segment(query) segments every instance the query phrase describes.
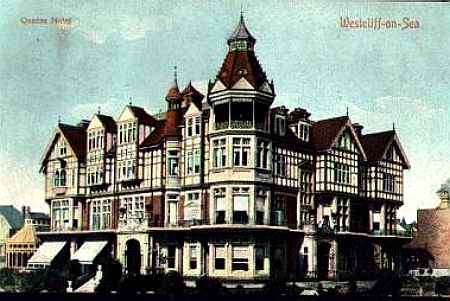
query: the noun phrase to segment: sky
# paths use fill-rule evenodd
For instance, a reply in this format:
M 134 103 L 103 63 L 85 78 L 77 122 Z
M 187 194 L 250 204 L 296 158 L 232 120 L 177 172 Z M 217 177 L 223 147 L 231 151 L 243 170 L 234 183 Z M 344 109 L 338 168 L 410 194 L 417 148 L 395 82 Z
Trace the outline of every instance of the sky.
M 395 127 L 412 166 L 405 174 L 405 204 L 398 213 L 409 221 L 416 219 L 416 209 L 435 207 L 438 202 L 436 191 L 450 175 L 450 111 L 449 106 L 450 54 L 450 8 L 444 3 L 377 3 L 301 1 L 200 1 L 130 1 L 2 1 L 0 15 L 0 204 L 29 205 L 35 210 L 48 210 L 44 200 L 44 179 L 39 169 L 44 150 L 59 119 L 66 123 L 76 123 L 81 119 L 90 119 L 100 106 L 102 113 L 117 117 L 131 97 L 133 103 L 153 113 L 165 109 L 164 96 L 173 78 L 173 66 L 177 65 L 179 84 L 184 87 L 190 80 L 199 83 L 215 78 L 227 51 L 226 39 L 238 23 L 241 6 L 249 29 L 257 40 L 255 51 L 268 77 L 274 81 L 277 96 L 274 105 L 305 108 L 311 112 L 313 120 L 345 115 L 347 106 L 351 120 L 363 124 L 365 133 L 388 130 Z M 358 29 L 341 27 L 341 16 L 352 19 L 381 18 L 385 20 L 402 20 L 406 17 L 419 22 L 419 29 Z M 70 24 L 52 24 L 51 17 L 71 19 Z M 48 24 L 30 24 L 30 18 L 48 19 Z

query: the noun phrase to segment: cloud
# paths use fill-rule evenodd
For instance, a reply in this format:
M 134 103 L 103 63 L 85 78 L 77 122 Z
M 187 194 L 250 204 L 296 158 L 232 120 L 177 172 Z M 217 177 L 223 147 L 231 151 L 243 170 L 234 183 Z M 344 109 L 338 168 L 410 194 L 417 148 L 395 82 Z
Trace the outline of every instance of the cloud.
M 39 173 L 38 166 L 34 161 L 32 165 L 30 162 L 20 161 L 20 162 L 3 157 L 0 160 L 1 169 L 0 170 L 0 182 L 3 184 L 0 190 L 0 204 L 6 205 L 11 204 L 19 208 L 23 205 L 27 205 L 31 206 L 32 210 L 48 211 L 48 207 L 45 201 L 44 191 L 45 193 L 43 175 Z
M 119 34 L 122 39 L 129 40 L 136 40 L 144 38 L 147 32 L 163 32 L 170 31 L 173 27 L 173 21 L 171 17 L 159 15 L 147 16 L 143 17 L 127 15 L 121 15 L 114 18 L 110 18 L 106 16 L 97 18 L 95 25 L 88 22 L 81 25 L 79 31 L 84 38 L 96 44 L 103 44 L 112 34 Z

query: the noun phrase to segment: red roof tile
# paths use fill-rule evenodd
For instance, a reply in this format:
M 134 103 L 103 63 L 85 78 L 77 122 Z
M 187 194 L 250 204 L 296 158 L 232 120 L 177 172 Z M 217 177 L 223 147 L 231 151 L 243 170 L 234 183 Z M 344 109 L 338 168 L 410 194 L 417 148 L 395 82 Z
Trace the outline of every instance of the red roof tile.
M 386 152 L 391 144 L 395 143 L 405 166 L 410 169 L 410 164 L 396 133 L 395 130 L 390 130 L 390 131 L 368 134 L 361 136 L 360 140 L 369 161 L 377 161 L 382 160 Z
M 178 126 L 180 121 L 179 118 L 179 114 L 176 110 L 166 111 L 166 117 L 154 131 L 140 144 L 141 147 L 145 147 L 156 146 L 160 144 L 162 140 L 168 137 L 173 137 L 179 135 L 179 131 Z
M 267 81 L 267 78 L 253 51 L 229 51 L 226 57 L 217 76 L 217 80 L 218 79 L 228 88 L 232 87 L 233 85 L 243 77 L 255 88 L 259 88 L 263 83 Z
M 139 121 L 141 123 L 147 125 L 155 126 L 159 123 L 158 122 L 155 118 L 150 115 L 142 108 L 130 105 L 128 105 L 128 106 Z
M 332 147 L 333 143 L 343 127 L 347 124 L 349 120 L 349 116 L 344 116 L 340 117 L 318 121 L 313 123 L 312 126 L 311 140 L 317 150 L 324 150 L 328 149 Z
M 113 117 L 105 115 L 97 114 L 97 117 L 103 125 L 107 132 L 113 133 L 117 132 L 117 126 L 115 121 L 113 118 Z
M 189 83 L 181 93 L 181 95 L 186 102 L 189 103 L 192 101 L 200 110 L 201 108 L 201 103 L 204 97 L 204 95 L 194 88 L 190 81 Z
M 78 159 L 84 160 L 86 155 L 86 132 L 85 128 L 81 127 L 64 124 L 61 123 L 57 125 L 59 129 L 66 139 Z
M 394 131 L 385 131 L 387 132 L 382 132 L 364 135 L 359 138 L 369 161 L 375 161 L 382 160 L 385 153 L 390 142 L 394 139 L 395 133 Z

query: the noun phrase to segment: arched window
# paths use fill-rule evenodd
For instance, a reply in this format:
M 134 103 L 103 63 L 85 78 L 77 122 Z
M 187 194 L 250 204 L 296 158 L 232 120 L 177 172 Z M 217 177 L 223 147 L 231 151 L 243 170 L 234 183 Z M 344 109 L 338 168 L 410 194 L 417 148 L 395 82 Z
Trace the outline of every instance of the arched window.
M 59 181 L 60 177 L 59 170 L 56 170 L 55 174 L 54 175 L 54 186 L 57 187 L 58 187 L 60 183 Z
M 61 170 L 60 174 L 60 178 L 59 183 L 60 181 L 60 186 L 65 186 L 66 184 L 66 173 L 64 169 L 62 170 Z

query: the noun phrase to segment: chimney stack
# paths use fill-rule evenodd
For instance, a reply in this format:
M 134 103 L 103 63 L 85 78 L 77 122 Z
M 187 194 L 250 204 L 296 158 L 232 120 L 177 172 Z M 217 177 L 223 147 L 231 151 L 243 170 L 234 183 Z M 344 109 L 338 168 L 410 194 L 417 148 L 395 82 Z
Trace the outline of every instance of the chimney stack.
M 448 191 L 443 190 L 439 192 L 439 196 L 441 201 L 439 207 L 441 209 L 447 209 L 449 208 L 449 204 L 450 200 L 449 193 Z
M 360 124 L 359 123 L 355 123 L 354 122 L 353 127 L 356 132 L 358 136 L 362 136 L 362 132 L 364 127 Z

